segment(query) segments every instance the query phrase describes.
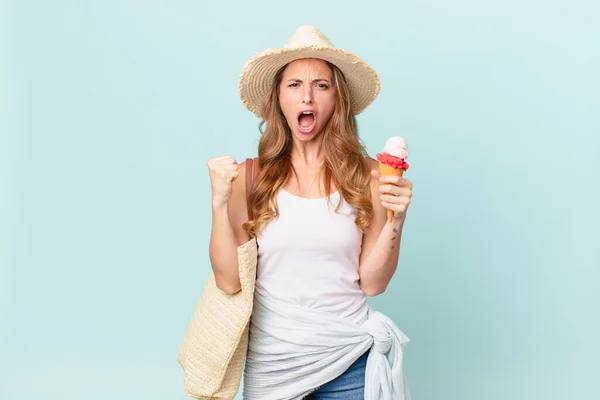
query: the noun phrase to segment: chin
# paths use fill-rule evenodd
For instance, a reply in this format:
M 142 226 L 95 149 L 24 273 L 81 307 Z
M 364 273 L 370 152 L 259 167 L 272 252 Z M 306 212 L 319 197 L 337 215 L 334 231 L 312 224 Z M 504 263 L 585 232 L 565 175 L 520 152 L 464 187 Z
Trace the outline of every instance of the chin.
M 292 135 L 297 139 L 300 141 L 307 142 L 312 140 L 319 136 L 321 132 L 320 128 L 315 127 L 315 129 L 310 133 L 306 133 L 300 132 L 295 129 L 292 129 Z

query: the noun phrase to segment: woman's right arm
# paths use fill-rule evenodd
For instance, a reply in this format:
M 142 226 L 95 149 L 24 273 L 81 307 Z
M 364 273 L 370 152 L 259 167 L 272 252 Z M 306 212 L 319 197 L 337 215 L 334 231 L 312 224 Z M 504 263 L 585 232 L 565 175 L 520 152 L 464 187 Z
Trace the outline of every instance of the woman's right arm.
M 211 158 L 208 162 L 212 191 L 212 227 L 210 240 L 209 253 L 211 264 L 217 287 L 224 292 L 230 294 L 236 293 L 241 289 L 237 253 L 237 247 L 251 239 L 242 226 L 248 219 L 247 212 L 245 178 L 245 163 L 238 165 L 234 159 L 228 156 Z

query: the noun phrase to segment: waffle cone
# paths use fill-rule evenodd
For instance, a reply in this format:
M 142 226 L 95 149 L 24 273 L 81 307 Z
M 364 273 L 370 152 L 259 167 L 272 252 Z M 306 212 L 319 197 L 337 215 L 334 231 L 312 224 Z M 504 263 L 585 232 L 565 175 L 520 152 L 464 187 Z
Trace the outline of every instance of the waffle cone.
M 380 172 L 381 176 L 403 176 L 404 169 L 400 168 L 394 168 L 386 164 L 379 162 L 379 164 Z M 390 222 L 392 222 L 394 212 L 392 210 L 388 210 L 387 213 L 389 223 Z

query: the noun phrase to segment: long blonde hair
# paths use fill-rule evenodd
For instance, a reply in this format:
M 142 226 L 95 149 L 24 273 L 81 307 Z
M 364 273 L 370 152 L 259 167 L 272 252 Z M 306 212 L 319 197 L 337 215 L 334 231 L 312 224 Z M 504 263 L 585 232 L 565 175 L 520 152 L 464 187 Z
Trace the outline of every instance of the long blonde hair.
M 322 146 L 324 161 L 321 171 L 324 175 L 324 183 L 328 202 L 332 181 L 341 195 L 336 211 L 342 206 L 342 198 L 357 209 L 355 224 L 363 233 L 371 221 L 373 212 L 370 188 L 371 181 L 369 157 L 358 135 L 356 120 L 351 108 L 349 90 L 343 74 L 335 65 L 327 62 L 333 73 L 335 92 L 335 107 L 333 115 L 323 129 L 323 139 Z M 275 77 L 273 85 L 261 111 L 262 121 L 259 126 L 261 134 L 258 150 L 260 172 L 250 196 L 250 201 L 255 219 L 245 223 L 243 227 L 249 235 L 256 235 L 264 225 L 279 216 L 279 209 L 275 199 L 277 194 L 283 187 L 294 170 L 291 160 L 291 154 L 293 145 L 292 134 L 279 103 L 279 91 L 286 65 L 279 70 Z M 263 131 L 265 122 L 267 128 Z

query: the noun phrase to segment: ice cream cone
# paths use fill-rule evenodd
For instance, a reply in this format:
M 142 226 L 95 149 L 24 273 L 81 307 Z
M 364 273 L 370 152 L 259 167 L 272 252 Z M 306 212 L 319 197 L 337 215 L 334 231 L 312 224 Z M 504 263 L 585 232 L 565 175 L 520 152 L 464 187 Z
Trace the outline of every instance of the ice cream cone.
M 398 176 L 402 177 L 403 175 L 404 170 L 401 168 L 394 168 L 384 163 L 380 162 L 379 163 L 380 172 L 381 176 Z M 392 222 L 393 217 L 394 213 L 392 210 L 388 210 L 387 213 L 388 218 L 388 222 Z

